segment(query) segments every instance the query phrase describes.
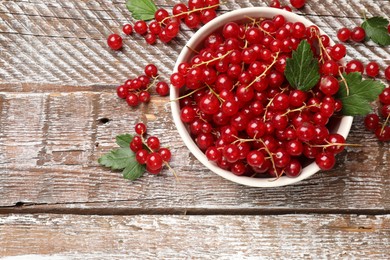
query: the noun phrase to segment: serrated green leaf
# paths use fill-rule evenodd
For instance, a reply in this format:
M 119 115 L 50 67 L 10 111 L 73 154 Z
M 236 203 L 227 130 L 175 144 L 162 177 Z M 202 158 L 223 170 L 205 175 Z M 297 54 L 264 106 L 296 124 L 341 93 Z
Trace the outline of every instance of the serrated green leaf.
M 145 165 L 139 164 L 134 158 L 134 162 L 129 164 L 123 171 L 122 173 L 124 178 L 127 179 L 132 180 L 132 181 L 137 179 L 141 177 L 146 170 L 146 169 Z
M 286 78 L 292 87 L 303 91 L 307 91 L 314 87 L 318 82 L 320 78 L 319 70 L 318 61 L 314 56 L 309 43 L 305 40 L 303 40 L 295 51 L 293 51 L 291 58 L 287 59 L 285 73 Z
M 361 27 L 365 30 L 366 36 L 368 38 L 372 40 L 376 43 L 380 45 L 385 46 L 390 45 L 390 35 L 389 35 L 387 30 L 388 20 L 382 17 L 373 17 L 368 19 L 367 19 L 362 23 Z
M 126 5 L 126 6 L 130 12 L 131 12 L 134 19 L 147 21 L 153 19 L 157 8 L 154 3 L 150 0 L 127 0 Z
M 382 17 L 376 16 L 378 17 L 373 17 L 365 20 L 370 26 L 375 27 L 380 27 L 387 26 L 389 22 L 388 20 Z
M 116 136 L 116 142 L 120 147 L 124 148 L 128 148 L 133 138 L 133 136 L 129 134 L 122 134 L 124 135 L 120 135 Z
M 352 116 L 359 115 L 364 115 L 368 114 L 371 110 L 370 102 L 376 100 L 385 87 L 385 85 L 378 81 L 370 80 L 362 80 L 362 75 L 357 72 L 346 74 L 342 74 L 348 86 L 349 92 L 348 94 L 347 87 L 343 81 L 341 81 L 340 86 L 338 93 L 338 97 L 342 102 L 343 106 L 342 111 L 344 115 L 348 115 Z
M 120 148 L 112 150 L 98 159 L 99 164 L 103 165 L 104 166 L 109 167 L 114 170 L 118 170 L 126 168 L 131 161 L 134 157 L 134 153 L 129 149 L 131 148 Z

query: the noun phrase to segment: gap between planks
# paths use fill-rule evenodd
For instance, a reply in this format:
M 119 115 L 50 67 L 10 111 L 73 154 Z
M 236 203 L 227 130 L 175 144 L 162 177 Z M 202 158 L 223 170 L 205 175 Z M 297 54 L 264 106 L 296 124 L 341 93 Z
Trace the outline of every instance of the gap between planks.
M 341 215 L 345 214 L 360 215 L 390 215 L 390 209 L 349 209 L 345 208 L 337 209 L 319 209 L 313 208 L 305 209 L 283 208 L 241 208 L 243 209 L 235 208 L 178 208 L 173 207 L 171 208 L 128 208 L 126 207 L 120 208 L 113 206 L 102 205 L 92 206 L 96 203 L 73 203 L 39 204 L 18 202 L 13 206 L 8 206 L 0 207 L 0 215 L 11 214 L 55 214 L 78 215 L 118 215 L 122 216 L 131 215 L 266 215 L 278 215 L 301 214 L 313 215 L 314 214 L 332 214 Z M 119 202 L 117 201 L 113 201 L 111 202 L 104 202 L 105 204 Z M 101 201 L 99 204 L 103 204 Z

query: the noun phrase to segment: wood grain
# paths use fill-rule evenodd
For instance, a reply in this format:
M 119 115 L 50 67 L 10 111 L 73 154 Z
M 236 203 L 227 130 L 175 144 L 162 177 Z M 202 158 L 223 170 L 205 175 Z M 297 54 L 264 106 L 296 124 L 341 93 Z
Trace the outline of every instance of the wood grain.
M 0 205 L 0 212 L 43 212 L 47 210 L 61 212 L 92 210 L 96 214 L 107 212 L 107 207 L 114 212 L 144 212 L 150 209 L 162 212 L 174 212 L 218 210 L 252 210 L 256 212 L 269 212 L 270 210 L 341 211 L 365 210 L 385 213 L 390 210 L 389 174 L 390 170 L 389 143 L 381 144 L 369 133 L 363 130 L 361 117 L 356 119 L 348 142 L 365 144 L 360 148 L 349 149 L 339 156 L 336 169 L 328 173 L 323 172 L 295 186 L 271 189 L 257 189 L 240 186 L 227 181 L 210 172 L 193 157 L 180 139 L 171 119 L 168 99 L 153 95 L 151 103 L 132 110 L 114 96 L 114 87 L 128 78 L 140 74 L 147 63 L 154 62 L 159 68 L 163 79 L 167 79 L 180 49 L 194 32 L 184 29 L 174 43 L 165 45 L 146 46 L 140 36 L 126 37 L 123 52 L 112 52 L 106 46 L 105 39 L 110 32 L 119 32 L 121 24 L 132 19 L 122 2 L 100 1 L 4 1 L 0 2 Z M 133 183 L 122 179 L 120 173 L 112 172 L 98 166 L 97 158 L 115 146 L 114 135 L 130 131 L 137 121 L 145 121 L 151 133 L 160 136 L 163 145 L 171 147 L 174 156 L 172 165 L 181 177 L 177 181 L 166 169 L 161 176 L 147 176 Z M 316 23 L 335 40 L 336 29 L 342 26 L 352 27 L 361 22 L 360 14 L 363 10 L 369 15 L 388 15 L 390 8 L 386 1 L 345 1 L 309 1 L 300 13 Z M 390 47 L 380 48 L 371 42 L 363 44 L 348 44 L 349 59 L 358 58 L 363 61 L 377 60 L 382 68 L 389 64 Z M 265 6 L 264 2 L 234 1 L 221 7 L 221 12 L 248 6 Z M 171 8 L 175 1 L 157 1 L 157 5 Z
M 322 215 L 241 216 L 155 216 L 151 215 L 127 216 L 86 216 L 68 215 L 64 216 L 43 214 L 39 215 L 8 215 L 0 216 L 0 256 L 27 255 L 50 256 L 54 259 L 62 257 L 69 259 L 100 259 L 108 257 L 110 259 L 212 259 L 251 259 L 255 258 L 268 259 L 338 259 L 342 258 L 365 259 L 385 259 L 390 257 L 390 216 Z

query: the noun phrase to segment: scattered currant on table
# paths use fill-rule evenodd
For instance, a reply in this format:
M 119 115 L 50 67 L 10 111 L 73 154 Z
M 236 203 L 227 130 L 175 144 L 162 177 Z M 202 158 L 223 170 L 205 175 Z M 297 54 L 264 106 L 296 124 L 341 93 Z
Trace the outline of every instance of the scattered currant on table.
M 161 96 L 167 96 L 169 92 L 169 86 L 164 82 L 158 80 L 158 71 L 157 67 L 153 64 L 147 64 L 144 69 L 144 75 L 141 75 L 136 78 L 126 80 L 123 85 L 118 86 L 116 90 L 118 97 L 125 100 L 129 106 L 133 107 L 137 107 L 141 103 L 147 103 L 151 100 L 150 89 L 155 85 L 156 92 Z
M 147 132 L 147 126 L 143 123 L 137 123 L 134 128 L 136 135 L 125 134 L 116 136 L 116 141 L 120 148 L 116 148 L 99 158 L 98 162 L 104 166 L 109 167 L 113 170 L 121 170 L 125 179 L 135 180 L 143 175 L 144 172 L 147 171 L 152 174 L 159 174 L 165 165 L 176 175 L 173 169 L 170 167 L 169 162 L 171 159 L 171 153 L 168 148 L 160 147 L 160 141 L 156 136 L 152 136 L 145 139 Z
M 379 111 L 379 115 L 372 113 L 367 115 L 364 120 L 364 124 L 367 130 L 373 132 L 379 141 L 385 142 L 390 141 L 390 85 L 380 93 L 379 98 L 380 106 Z
M 120 35 L 116 34 L 112 34 L 108 36 L 107 41 L 108 46 L 113 50 L 117 50 L 121 49 L 123 44 L 122 41 L 122 37 Z

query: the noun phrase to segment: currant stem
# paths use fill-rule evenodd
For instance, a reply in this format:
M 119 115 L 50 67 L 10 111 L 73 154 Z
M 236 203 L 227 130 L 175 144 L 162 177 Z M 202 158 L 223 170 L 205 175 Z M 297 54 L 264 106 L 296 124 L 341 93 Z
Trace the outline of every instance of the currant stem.
M 253 84 L 264 76 L 266 75 L 266 74 L 276 62 L 279 55 L 279 52 L 276 52 L 272 63 L 267 67 L 263 73 L 255 78 L 252 82 L 247 85 L 245 89 L 247 89 L 253 85 Z
M 215 61 L 218 61 L 223 59 L 227 56 L 233 51 L 231 50 L 229 51 L 223 55 L 212 59 L 207 61 L 196 64 L 191 68 L 198 67 L 204 65 L 208 66 L 211 63 Z
M 185 95 L 184 95 L 172 100 L 170 100 L 170 102 L 174 102 L 184 98 L 187 97 L 188 97 L 200 90 L 206 88 L 206 86 L 203 86 L 203 87 L 196 89 Z
M 163 160 L 164 163 L 173 174 L 175 177 L 175 178 L 179 180 L 179 178 L 175 170 L 170 166 L 168 162 L 164 161 Z
M 333 146 L 348 146 L 357 147 L 361 147 L 364 146 L 360 144 L 356 144 L 340 143 L 330 143 L 322 145 L 314 145 L 306 143 L 311 147 L 326 148 Z
M 380 133 L 380 136 L 383 132 L 385 127 L 389 121 L 390 117 L 390 114 L 389 114 L 386 119 L 382 126 Z
M 145 90 L 148 91 L 151 87 L 155 85 L 156 82 L 159 77 L 159 75 L 156 76 L 151 78 L 154 80 L 151 82 Z

